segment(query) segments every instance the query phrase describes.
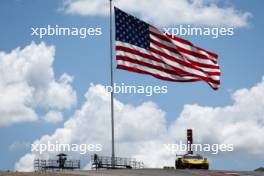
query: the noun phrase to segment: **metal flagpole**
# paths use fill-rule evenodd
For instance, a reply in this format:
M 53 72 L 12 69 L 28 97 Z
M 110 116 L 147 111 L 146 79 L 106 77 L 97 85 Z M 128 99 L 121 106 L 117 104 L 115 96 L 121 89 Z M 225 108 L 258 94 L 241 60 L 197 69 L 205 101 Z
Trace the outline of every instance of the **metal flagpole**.
M 111 163 L 113 168 L 115 165 L 115 152 L 114 135 L 114 103 L 113 99 L 114 93 L 112 89 L 111 94 L 111 122 L 112 138 L 112 158 Z M 112 0 L 108 0 L 110 1 L 110 66 L 111 86 L 113 88 L 113 58 L 112 41 Z

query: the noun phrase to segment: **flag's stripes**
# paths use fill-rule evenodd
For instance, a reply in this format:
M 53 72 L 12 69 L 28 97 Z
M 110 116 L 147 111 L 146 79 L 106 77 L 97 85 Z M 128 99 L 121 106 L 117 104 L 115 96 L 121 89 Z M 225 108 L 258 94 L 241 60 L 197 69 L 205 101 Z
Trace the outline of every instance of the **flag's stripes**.
M 178 80 L 178 79 L 182 80 L 191 79 L 194 77 L 186 76 L 182 77 L 179 75 L 175 74 L 175 72 L 170 70 L 163 69 L 162 67 L 152 65 L 141 61 L 135 60 L 131 58 L 127 57 L 119 56 L 117 58 L 118 65 L 132 66 L 133 65 L 133 67 L 138 67 L 142 66 L 141 70 L 142 69 L 151 73 L 156 73 L 158 75 L 170 78 L 171 79 Z M 133 64 L 132 65 L 128 65 L 131 64 Z
M 168 74 L 162 71 L 157 70 L 152 68 L 147 67 L 140 64 L 139 64 L 128 62 L 121 60 L 117 60 L 118 66 L 117 64 L 117 68 L 121 69 L 135 72 L 144 74 L 148 74 L 164 80 L 178 82 L 185 82 L 196 81 L 200 81 L 200 79 L 195 78 L 187 76 L 181 76 Z
M 132 46 L 128 44 L 123 42 L 116 42 L 116 45 L 117 55 L 119 54 L 118 50 L 122 51 L 136 55 L 138 55 L 144 58 L 146 58 L 152 60 L 152 62 L 161 62 L 165 64 L 165 65 L 169 65 L 175 69 L 175 68 L 181 70 L 181 73 L 191 73 L 197 76 L 201 76 L 206 77 L 207 75 L 198 69 L 197 70 L 192 68 L 192 65 L 188 63 L 184 64 L 183 61 L 179 61 L 180 63 L 174 61 L 176 60 L 175 58 L 165 54 L 160 51 L 159 52 L 159 47 L 157 47 L 151 44 L 151 48 L 149 49 L 150 51 L 135 46 L 131 47 Z M 218 75 L 216 72 L 216 74 L 212 73 L 212 75 Z M 187 65 L 191 67 L 187 67 L 184 65 Z
M 150 27 L 150 33 L 155 36 L 161 39 L 162 40 L 169 42 L 175 45 L 180 52 L 202 59 L 206 59 L 216 62 L 218 57 L 215 53 L 210 52 L 195 46 L 193 44 L 186 40 L 179 38 L 175 36 L 172 36 L 168 34 L 166 34 L 166 36 L 157 29 L 151 26 Z
M 196 67 L 195 67 L 189 63 L 185 62 L 170 55 L 172 53 L 167 52 L 165 49 L 157 47 L 157 46 L 151 44 L 150 50 L 152 55 L 156 57 L 158 57 L 162 59 L 169 65 L 174 68 L 178 68 L 186 71 L 196 75 L 198 76 L 209 77 L 217 76 L 217 73 L 211 73 L 209 74 Z
M 151 75 L 157 78 L 168 81 L 179 82 L 191 82 L 200 81 L 201 79 L 193 77 L 183 76 L 178 76 L 174 75 L 166 74 L 157 70 L 149 68 L 150 67 L 145 67 L 141 65 L 135 64 L 130 62 L 126 62 L 121 60 L 117 60 L 117 68 L 129 71 L 138 73 Z M 209 85 L 214 89 L 218 89 L 219 87 L 212 83 L 208 82 Z
M 157 54 L 161 55 L 166 58 L 173 61 L 183 65 L 183 66 L 197 70 L 204 73 L 204 74 L 213 75 L 218 75 L 221 73 L 217 72 L 209 72 L 211 71 L 206 72 L 203 68 L 199 67 L 196 65 L 187 60 L 178 53 L 176 53 L 172 50 L 176 50 L 171 48 L 170 48 L 165 45 L 162 44 L 156 41 L 152 40 L 151 39 L 150 47 L 150 51 L 151 51 Z
M 176 82 L 179 78 L 181 82 L 182 81 L 185 80 L 185 81 L 190 80 L 202 80 L 209 81 L 207 78 L 199 79 L 196 78 L 200 76 L 185 76 L 181 75 L 181 76 L 178 75 L 177 72 L 166 69 L 163 68 L 155 65 L 144 62 L 141 60 L 135 60 L 134 58 L 130 58 L 125 56 L 118 55 L 117 57 L 117 61 L 118 65 L 124 65 L 127 67 L 131 66 L 132 68 L 135 67 L 139 69 L 143 69 L 147 72 L 149 72 L 152 74 L 154 74 L 167 77 L 171 79 L 172 80 L 173 78 Z M 178 72 L 179 73 L 181 73 L 180 69 Z M 142 66 L 141 68 L 139 67 Z M 175 70 L 177 71 L 177 69 Z M 183 74 L 185 74 L 184 72 Z M 129 65 L 130 64 L 132 65 Z
M 142 63 L 142 65 L 146 64 L 150 67 L 156 68 L 163 71 L 168 72 L 166 73 L 177 74 L 177 75 L 179 74 L 175 72 L 175 70 L 166 64 L 161 61 L 158 60 L 158 59 L 148 56 L 150 55 L 145 55 L 143 58 L 141 53 L 133 54 L 135 52 L 127 52 L 130 51 L 124 48 L 126 50 L 120 51 L 120 50 L 116 52 L 117 58 L 117 60 L 122 60 L 122 59 L 126 60 L 125 58 L 129 59 L 129 61 L 133 62 L 133 60 L 137 63 Z
M 186 53 L 181 53 L 182 56 L 190 62 L 191 62 L 196 65 L 200 67 L 215 69 L 219 71 L 219 67 L 220 68 L 218 64 L 216 64 L 210 60 L 204 59 L 200 59 L 191 55 L 185 54 Z M 174 51 L 177 50 L 178 47 L 177 47 L 171 43 L 167 41 L 162 40 L 158 37 L 154 36 L 156 35 L 150 34 L 150 36 L 151 40 L 155 40 L 153 41 L 159 42 L 168 47 L 172 50 Z
M 120 51 L 121 50 L 117 51 L 117 58 L 116 56 L 117 61 L 120 61 L 117 63 L 121 63 L 121 61 L 130 62 L 135 64 L 142 65 L 149 68 L 154 69 L 170 74 L 174 75 L 179 76 L 179 73 L 183 74 L 181 76 L 186 73 L 179 70 L 178 71 L 161 62 L 153 62 L 153 60 L 150 56 L 148 60 L 146 57 L 140 57 L 142 56 L 132 54 L 128 52 Z M 187 76 L 183 78 L 186 79 L 192 79 L 195 77 L 189 76 Z M 128 51 L 127 49 L 126 51 Z
M 151 47 L 148 51 L 144 49 L 139 47 L 133 46 L 127 43 L 117 41 L 116 44 L 116 52 L 118 63 L 123 65 L 121 61 L 125 61 L 126 65 L 125 64 L 126 68 L 129 67 L 128 62 L 132 64 L 132 68 L 136 64 L 137 66 L 141 65 L 144 66 L 144 69 L 147 68 L 151 69 L 151 73 L 149 74 L 153 75 L 154 74 L 153 70 L 155 70 L 159 72 L 161 71 L 175 75 L 188 76 L 186 82 L 189 78 L 189 81 L 198 80 L 203 80 L 209 83 L 214 89 L 218 88 L 217 84 L 219 84 L 219 76 L 214 76 L 214 75 L 210 77 L 201 71 L 186 67 L 179 63 L 175 62 L 175 58 L 173 58 L 167 59 L 168 55 L 164 55 L 167 57 L 161 56 L 165 54 L 164 53 L 160 53 L 157 49 Z M 170 79 L 174 79 L 175 82 L 180 77 L 178 76 L 174 78 L 169 77 Z M 124 57 L 125 56 L 129 56 L 129 59 Z M 138 66 L 137 69 L 141 69 Z M 165 75 L 159 75 L 164 77 Z M 166 75 L 169 76 L 167 73 Z M 182 79 L 179 80 L 182 81 Z

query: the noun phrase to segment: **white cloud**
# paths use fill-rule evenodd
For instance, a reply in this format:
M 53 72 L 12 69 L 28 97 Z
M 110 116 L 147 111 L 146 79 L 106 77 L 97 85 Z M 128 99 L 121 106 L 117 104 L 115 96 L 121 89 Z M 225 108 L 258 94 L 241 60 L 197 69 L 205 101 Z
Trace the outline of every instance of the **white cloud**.
M 260 156 L 264 154 L 262 148 L 264 144 L 264 138 L 259 134 L 264 134 L 264 76 L 262 81 L 255 86 L 249 89 L 242 89 L 235 91 L 232 95 L 234 102 L 234 104 L 222 107 L 205 107 L 197 105 L 185 105 L 185 106 L 180 116 L 170 128 L 172 135 L 179 139 L 182 135 L 178 133 L 187 127 L 192 128 L 199 133 L 196 138 L 197 142 L 204 142 L 208 141 L 212 143 L 233 143 L 236 151 L 239 151 Z
M 54 107 L 59 108 L 57 109 L 70 108 L 74 103 L 75 105 L 76 98 L 76 94 L 73 90 L 70 84 L 73 80 L 73 77 L 65 73 L 59 78 L 58 82 L 53 81 L 53 82 L 50 83 L 46 93 L 46 97 L 45 99 L 41 99 L 40 103 L 41 103 L 45 106 Z
M 50 111 L 44 116 L 44 120 L 49 123 L 57 123 L 62 121 L 63 120 L 63 116 L 61 112 L 55 111 Z
M 103 86 L 99 85 L 92 85 L 85 95 L 86 101 L 80 109 L 76 111 L 72 117 L 64 123 L 64 127 L 58 129 L 51 135 L 46 135 L 33 142 L 36 143 L 46 143 L 49 141 L 55 144 L 57 140 L 62 143 L 74 143 L 81 144 L 85 143 L 102 144 L 102 154 L 108 155 L 110 150 L 110 115 L 110 103 L 109 94 L 105 91 Z M 116 126 L 117 156 L 136 156 L 143 146 L 160 143 L 160 139 L 165 137 L 166 132 L 165 117 L 165 113 L 157 107 L 157 105 L 152 102 L 146 102 L 139 106 L 126 105 L 116 100 L 115 102 L 116 108 L 115 107 L 116 114 L 115 118 Z M 55 156 L 55 152 L 49 153 L 46 152 L 41 156 L 45 158 Z M 16 163 L 16 169 L 20 170 L 21 163 L 23 163 L 24 157 Z M 154 146 L 156 150 L 160 150 L 161 145 Z M 70 154 L 78 157 L 77 153 Z M 139 159 L 143 159 L 143 156 L 138 156 Z M 37 152 L 32 155 L 38 156 Z M 146 163 L 152 166 L 153 163 Z
M 17 48 L 8 53 L 4 52 L 0 52 L 0 119 L 0 127 L 10 125 L 14 123 L 30 121 L 34 121 L 38 118 L 34 109 L 37 107 L 62 109 L 71 107 L 76 101 L 76 94 L 70 84 L 73 78 L 65 73 L 61 77 L 58 81 L 55 78 L 52 66 L 54 60 L 55 50 L 55 46 L 48 46 L 44 43 L 36 44 L 33 41 L 31 44 L 22 49 L 21 48 Z
M 26 121 L 33 121 L 37 120 L 37 115 L 32 108 L 27 105 L 31 102 L 27 102 L 32 98 L 32 94 L 30 88 L 28 88 L 26 84 L 22 83 L 17 83 L 19 84 L 12 84 L 7 86 L 5 85 L 0 85 L 0 126 L 10 125 L 11 124 Z
M 29 172 L 34 170 L 34 161 L 35 155 L 33 154 L 27 154 L 23 156 L 20 160 L 21 161 L 15 164 L 15 169 L 16 167 L 19 171 L 24 172 Z
M 175 155 L 170 153 L 164 148 L 163 144 L 172 143 L 179 143 L 180 140 L 185 141 L 187 128 L 194 128 L 195 143 L 207 143 L 211 144 L 215 143 L 222 144 L 220 143 L 234 144 L 235 152 L 227 154 L 232 157 L 237 153 L 243 154 L 243 156 L 249 156 L 258 158 L 264 154 L 262 149 L 264 144 L 264 140 L 260 134 L 264 134 L 264 77 L 261 82 L 249 89 L 241 89 L 234 92 L 232 96 L 234 100 L 233 104 L 221 107 L 207 107 L 196 105 L 185 105 L 179 117 L 170 125 L 166 126 L 165 113 L 154 102 L 146 102 L 138 106 L 134 106 L 122 103 L 122 102 L 115 100 L 116 150 L 118 156 L 135 157 L 139 160 L 142 160 L 147 166 L 154 167 L 162 167 L 165 165 L 173 165 L 175 157 Z M 45 135 L 33 143 L 47 143 L 47 141 L 55 142 L 59 141 L 63 143 L 75 143 L 79 144 L 84 143 L 101 143 L 103 147 L 103 151 L 99 154 L 104 154 L 109 155 L 111 150 L 110 121 L 110 101 L 109 94 L 105 92 L 103 86 L 99 85 L 92 85 L 86 94 L 86 101 L 83 105 L 69 120 L 65 122 L 63 128 L 59 128 L 51 135 Z M 21 166 L 25 158 L 30 158 L 31 154 L 27 154 L 16 163 L 16 169 L 19 170 L 25 168 Z M 43 157 L 55 156 L 55 153 L 44 153 Z M 225 156 L 221 153 L 216 157 L 220 158 Z M 76 157 L 79 156 L 75 153 L 70 153 Z M 248 162 L 243 160 L 239 162 Z M 231 158 L 228 162 L 232 162 Z
M 143 19 L 153 23 L 153 24 L 160 25 L 164 26 L 164 25 L 187 24 L 203 25 L 214 26 L 225 26 L 240 27 L 244 27 L 248 25 L 248 20 L 251 15 L 249 12 L 243 12 L 238 10 L 231 6 L 220 7 L 215 0 L 172 0 L 129 0 L 117 0 L 113 1 L 116 6 L 131 13 L 136 13 L 140 15 Z M 69 0 L 65 2 L 63 8 L 67 14 L 74 14 L 92 16 L 104 16 L 108 15 L 109 11 L 109 7 L 108 1 L 92 0 Z

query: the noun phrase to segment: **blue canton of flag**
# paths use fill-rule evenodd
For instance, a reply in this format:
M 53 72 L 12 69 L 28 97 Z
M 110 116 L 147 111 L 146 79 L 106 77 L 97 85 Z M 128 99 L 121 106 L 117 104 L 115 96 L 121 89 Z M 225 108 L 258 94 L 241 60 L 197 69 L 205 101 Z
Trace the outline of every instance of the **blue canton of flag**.
M 143 48 L 147 49 L 150 45 L 149 26 L 150 25 L 140 20 L 135 17 L 125 13 L 123 11 L 119 10 L 116 8 L 115 14 L 116 32 L 116 40 L 119 41 L 124 42 Z

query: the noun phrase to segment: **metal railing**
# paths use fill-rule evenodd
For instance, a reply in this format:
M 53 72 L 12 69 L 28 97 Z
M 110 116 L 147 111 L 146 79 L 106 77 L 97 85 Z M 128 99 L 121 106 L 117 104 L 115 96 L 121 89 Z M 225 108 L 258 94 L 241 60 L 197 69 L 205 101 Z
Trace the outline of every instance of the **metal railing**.
M 62 167 L 60 164 L 58 160 L 43 160 L 38 159 L 34 160 L 34 170 L 36 171 L 40 171 L 57 170 L 69 170 L 80 169 L 80 160 L 73 160 L 65 161 L 64 165 Z
M 144 163 L 142 162 L 137 161 L 135 158 L 129 158 L 115 157 L 113 161 L 112 158 L 113 157 L 105 156 L 99 156 L 95 154 L 91 156 L 92 166 L 92 168 L 98 169 L 103 168 L 109 169 L 114 168 L 120 168 L 135 169 L 144 168 Z

